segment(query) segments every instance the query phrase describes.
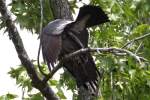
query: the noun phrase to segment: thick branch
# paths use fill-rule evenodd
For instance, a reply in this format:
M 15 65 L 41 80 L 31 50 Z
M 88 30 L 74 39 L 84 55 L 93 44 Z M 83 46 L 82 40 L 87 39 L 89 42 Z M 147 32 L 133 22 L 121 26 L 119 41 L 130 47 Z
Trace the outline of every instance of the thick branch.
M 38 76 L 34 68 L 34 66 L 30 59 L 29 58 L 24 48 L 22 40 L 15 25 L 14 24 L 10 15 L 6 7 L 5 0 L 0 0 L 0 11 L 3 18 L 3 20 L 6 24 L 6 26 L 8 30 L 9 36 L 13 43 L 17 52 L 19 58 L 22 64 L 26 69 L 29 76 L 32 80 L 33 86 L 39 90 L 43 95 L 44 96 L 49 100 L 58 100 L 58 99 L 55 95 L 51 88 L 48 85 L 48 84 L 42 82 Z
M 133 40 L 130 41 L 125 44 L 122 48 L 125 48 L 126 47 L 130 44 L 134 42 L 138 41 L 147 37 L 150 36 L 150 33 L 146 33 L 148 34 L 143 35 L 133 39 Z

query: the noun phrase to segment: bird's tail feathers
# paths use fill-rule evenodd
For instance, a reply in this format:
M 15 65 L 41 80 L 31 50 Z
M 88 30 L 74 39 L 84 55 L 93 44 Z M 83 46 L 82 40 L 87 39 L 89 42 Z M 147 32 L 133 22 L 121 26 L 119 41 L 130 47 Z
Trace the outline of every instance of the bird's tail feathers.
M 85 19 L 83 18 L 88 18 L 85 16 L 89 16 L 88 20 L 86 22 L 86 27 L 90 27 L 100 24 L 104 23 L 109 21 L 109 19 L 106 13 L 98 6 L 87 5 L 82 7 L 81 7 L 79 11 L 78 17 L 77 17 L 75 22 L 82 22 L 80 21 Z

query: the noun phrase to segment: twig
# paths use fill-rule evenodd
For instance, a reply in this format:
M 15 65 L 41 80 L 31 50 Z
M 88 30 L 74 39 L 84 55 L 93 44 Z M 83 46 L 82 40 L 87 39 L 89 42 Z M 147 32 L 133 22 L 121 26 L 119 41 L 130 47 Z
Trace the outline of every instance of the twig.
M 41 16 L 40 23 L 40 31 L 38 39 L 39 38 L 40 38 L 42 33 L 43 23 L 43 0 L 40 0 L 40 12 Z M 39 58 L 40 56 L 41 46 L 41 42 L 40 40 L 38 51 L 37 62 L 38 68 L 40 72 L 43 76 L 47 77 L 47 74 L 43 72 L 42 68 L 40 64 Z
M 150 36 L 150 33 L 147 33 L 147 34 L 140 36 L 128 42 L 123 46 L 121 47 L 122 49 L 126 47 L 130 44 L 136 41 L 140 40 L 149 36 Z
M 73 35 L 77 33 L 75 32 L 71 30 L 69 30 L 71 31 L 67 33 L 78 45 L 82 48 L 84 48 L 84 46 L 76 35 Z
M 137 48 L 135 52 L 136 55 L 142 46 L 143 42 L 141 42 L 139 46 Z

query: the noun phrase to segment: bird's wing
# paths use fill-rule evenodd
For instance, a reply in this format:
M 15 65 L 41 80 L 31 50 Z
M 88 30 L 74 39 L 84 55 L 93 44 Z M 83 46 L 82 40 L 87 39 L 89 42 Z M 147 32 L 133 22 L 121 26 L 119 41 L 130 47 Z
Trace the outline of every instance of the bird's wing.
M 72 21 L 62 19 L 58 19 L 56 20 L 55 20 L 49 23 L 48 25 L 44 27 L 42 33 L 40 37 L 40 40 L 42 48 L 43 58 L 44 60 L 47 64 L 50 70 L 51 70 L 51 67 L 54 67 L 54 63 L 55 63 L 60 53 L 62 44 L 62 38 L 61 36 L 63 31 L 67 24 L 71 23 Z
M 57 35 L 55 36 L 51 35 L 43 34 L 41 37 L 42 51 L 44 62 L 46 62 L 49 68 L 50 71 L 52 66 L 53 67 L 54 67 L 54 63 L 55 63 L 61 50 L 61 35 Z

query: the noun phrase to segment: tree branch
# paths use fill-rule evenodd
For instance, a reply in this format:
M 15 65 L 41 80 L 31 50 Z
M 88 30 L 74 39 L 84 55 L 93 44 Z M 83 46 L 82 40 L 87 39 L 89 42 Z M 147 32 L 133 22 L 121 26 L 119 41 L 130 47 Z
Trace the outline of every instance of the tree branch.
M 14 45 L 17 52 L 19 58 L 22 64 L 26 69 L 29 76 L 32 80 L 33 86 L 39 90 L 42 94 L 44 96 L 48 99 L 46 100 L 58 100 L 58 99 L 55 95 L 51 88 L 49 87 L 47 83 L 43 83 L 38 76 L 34 68 L 34 66 L 30 59 L 29 58 L 24 48 L 22 40 L 16 27 L 13 22 L 8 10 L 7 9 L 5 2 L 5 0 L 0 0 L 0 11 L 3 18 L 3 20 L 6 24 L 7 30 L 8 28 L 9 37 L 12 41 Z
M 81 49 L 72 53 L 65 56 L 65 58 L 69 58 L 78 54 L 88 52 L 98 52 L 96 51 L 103 52 L 112 53 L 116 55 L 118 54 L 116 53 L 123 53 L 123 55 L 127 54 L 134 58 L 135 59 L 140 63 L 141 63 L 141 58 L 143 57 L 140 57 L 128 50 L 124 49 L 117 48 L 111 47 L 109 48 L 89 48 Z
M 63 61 L 68 59 L 74 56 L 76 56 L 82 53 L 91 52 L 98 52 L 107 53 L 111 53 L 115 55 L 124 56 L 128 55 L 132 57 L 139 62 L 140 65 L 142 61 L 148 61 L 144 58 L 139 56 L 128 50 L 124 49 L 117 48 L 111 47 L 109 48 L 85 48 L 81 49 L 69 54 L 65 55 L 61 61 L 60 61 L 58 65 L 56 65 L 56 68 L 55 66 L 51 73 L 47 74 L 49 75 L 43 79 L 45 83 L 46 82 L 55 74 L 55 71 L 56 73 L 58 69 L 59 70 L 62 66 Z
M 134 40 L 132 40 L 128 42 L 123 46 L 120 48 L 125 48 L 126 47 L 130 44 L 134 42 L 138 41 L 147 37 L 150 36 L 150 33 L 146 33 L 148 34 L 143 35 L 133 39 Z

